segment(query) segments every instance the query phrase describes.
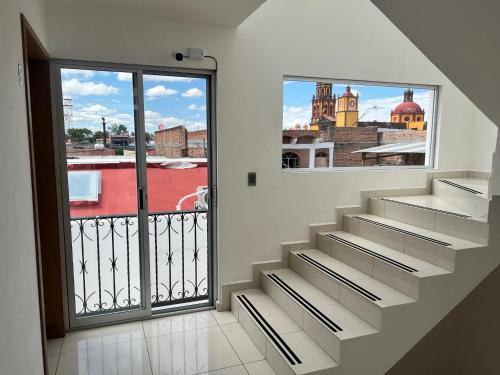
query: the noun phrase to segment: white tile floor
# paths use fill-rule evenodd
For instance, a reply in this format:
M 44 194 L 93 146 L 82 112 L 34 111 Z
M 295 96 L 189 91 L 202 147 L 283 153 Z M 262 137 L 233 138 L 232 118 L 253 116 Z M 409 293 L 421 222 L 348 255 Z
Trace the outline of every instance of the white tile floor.
M 110 374 L 131 375 L 188 375 L 199 374 L 222 375 L 274 375 L 273 371 L 263 356 L 230 312 L 205 311 L 100 328 L 71 332 L 63 339 L 50 340 L 48 344 L 48 360 L 50 375 L 106 375 Z

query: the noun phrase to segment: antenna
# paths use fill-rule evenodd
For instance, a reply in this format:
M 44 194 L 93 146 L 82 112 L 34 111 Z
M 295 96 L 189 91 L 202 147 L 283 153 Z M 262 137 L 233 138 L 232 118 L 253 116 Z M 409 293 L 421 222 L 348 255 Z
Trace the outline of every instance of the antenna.
M 72 98 L 63 98 L 63 104 L 64 120 L 65 126 L 68 130 L 72 125 L 73 117 L 73 110 L 72 112 L 73 107 Z
M 359 118 L 358 121 L 359 123 L 359 119 L 360 120 L 370 112 L 373 110 L 378 108 L 377 105 L 372 105 L 372 106 L 365 110 Z

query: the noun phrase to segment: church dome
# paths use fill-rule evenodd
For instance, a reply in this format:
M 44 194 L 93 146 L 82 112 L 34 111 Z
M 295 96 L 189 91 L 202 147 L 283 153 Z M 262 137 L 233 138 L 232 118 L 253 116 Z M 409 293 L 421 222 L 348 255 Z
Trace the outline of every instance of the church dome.
M 404 100 L 403 102 L 399 104 L 393 109 L 392 114 L 424 114 L 423 110 L 417 103 L 413 102 L 413 91 L 409 89 L 407 89 L 404 93 Z
M 393 113 L 396 114 L 424 114 L 424 112 L 420 106 L 417 103 L 413 102 L 402 102 L 394 108 Z
M 354 97 L 355 95 L 351 92 L 351 88 L 349 84 L 346 86 L 346 90 L 342 96 L 343 97 Z

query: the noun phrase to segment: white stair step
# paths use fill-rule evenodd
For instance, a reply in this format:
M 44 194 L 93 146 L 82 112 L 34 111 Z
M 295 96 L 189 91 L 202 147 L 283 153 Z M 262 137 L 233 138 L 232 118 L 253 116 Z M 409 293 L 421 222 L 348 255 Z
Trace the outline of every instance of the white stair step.
M 309 282 L 360 317 L 374 327 L 380 329 L 382 321 L 382 309 L 416 302 L 415 300 L 348 265 L 334 258 L 319 250 L 313 249 L 309 250 L 298 250 L 290 253 L 290 268 Z
M 264 271 L 261 280 L 262 288 L 280 307 L 291 318 L 336 361 L 340 361 L 341 342 L 376 333 L 376 329 L 313 285 L 289 269 L 280 269 L 278 270 Z
M 463 216 L 457 212 L 441 210 L 446 207 L 442 205 L 437 209 L 423 205 L 418 205 L 419 203 L 424 204 L 425 199 L 419 197 L 433 197 L 431 196 L 413 196 L 409 197 L 369 198 L 368 203 L 368 212 L 373 215 L 386 218 L 425 229 L 464 239 L 470 241 L 482 244 L 486 244 L 488 240 L 488 225 L 486 221 Z M 439 198 L 428 198 L 427 201 L 434 199 L 435 203 Z M 448 208 L 451 206 L 441 201 Z M 419 199 L 411 199 L 417 197 Z
M 457 237 L 438 232 L 413 225 L 375 215 L 366 214 L 347 215 L 351 218 L 357 217 L 373 221 L 389 227 L 392 227 L 394 231 L 398 230 L 408 232 L 402 234 L 409 236 L 415 236 L 415 238 L 419 238 L 424 241 L 430 242 L 435 241 L 440 242 L 440 245 L 448 247 L 454 250 L 468 249 L 483 246 L 479 243 L 470 241 Z
M 440 212 L 461 217 L 471 217 L 471 215 L 455 206 L 433 195 L 417 195 L 413 196 L 405 196 L 385 197 L 379 198 L 379 199 L 402 204 L 432 211 L 436 212 Z
M 413 298 L 418 300 L 420 279 L 428 277 L 443 275 L 451 273 L 443 268 L 439 267 L 393 249 L 348 232 L 340 231 L 328 233 L 321 233 L 319 238 L 323 237 L 322 241 L 318 241 L 318 247 L 333 257 L 388 285 Z
M 360 214 L 356 215 L 348 215 L 344 217 L 344 229 L 349 232 L 412 256 L 448 270 L 454 271 L 456 251 L 459 250 L 477 248 L 482 246 L 481 244 L 459 238 L 428 230 L 408 224 L 393 220 L 369 214 Z
M 232 296 L 232 310 L 239 322 L 251 338 L 277 374 L 328 374 L 338 364 L 296 324 L 279 307 L 274 301 L 261 290 L 254 289 L 245 291 L 235 292 Z
M 488 180 L 475 178 L 443 178 L 439 179 L 434 179 L 432 191 L 434 196 L 458 208 L 473 217 L 481 219 L 487 219 L 489 206 L 488 193 Z

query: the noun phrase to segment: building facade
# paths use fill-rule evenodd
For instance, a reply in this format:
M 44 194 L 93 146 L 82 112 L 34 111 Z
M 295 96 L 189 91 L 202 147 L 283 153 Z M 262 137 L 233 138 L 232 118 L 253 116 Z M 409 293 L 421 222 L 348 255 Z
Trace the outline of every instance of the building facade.
M 322 168 L 334 166 L 334 142 L 323 142 L 321 141 L 325 134 L 318 130 L 303 130 L 295 129 L 293 130 L 287 130 L 283 131 L 282 148 L 282 168 Z
M 156 131 L 155 132 L 155 151 L 156 155 L 171 158 L 207 158 L 207 152 L 208 148 L 207 139 L 207 130 L 200 130 L 190 132 L 182 125 Z

